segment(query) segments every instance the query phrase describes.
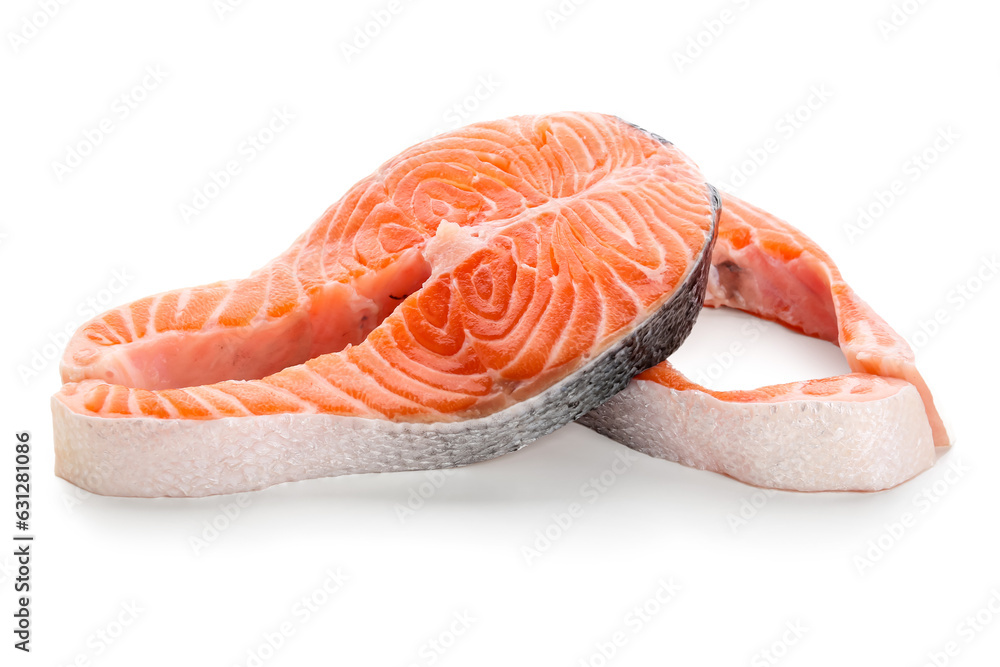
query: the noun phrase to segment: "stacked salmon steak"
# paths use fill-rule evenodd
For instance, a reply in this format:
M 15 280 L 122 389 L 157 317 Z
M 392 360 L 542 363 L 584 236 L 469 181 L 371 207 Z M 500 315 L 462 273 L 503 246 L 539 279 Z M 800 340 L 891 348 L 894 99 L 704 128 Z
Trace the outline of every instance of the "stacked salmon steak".
M 248 277 L 154 295 L 108 311 L 83 325 L 68 344 L 61 367 L 63 386 L 52 400 L 57 475 L 93 493 L 127 496 L 201 496 L 253 490 L 284 482 L 354 473 L 444 468 L 468 464 L 511 452 L 575 419 L 640 451 L 764 486 L 802 490 L 873 490 L 898 484 L 933 464 L 935 448 L 948 440 L 907 344 L 848 288 L 828 256 L 796 229 L 734 198 L 720 198 L 691 160 L 662 138 L 611 116 L 585 112 L 516 117 L 468 126 L 410 147 L 354 186 L 283 253 Z M 854 374 L 745 392 L 714 392 L 691 383 L 665 362 L 687 337 L 703 305 L 735 307 L 842 345 Z

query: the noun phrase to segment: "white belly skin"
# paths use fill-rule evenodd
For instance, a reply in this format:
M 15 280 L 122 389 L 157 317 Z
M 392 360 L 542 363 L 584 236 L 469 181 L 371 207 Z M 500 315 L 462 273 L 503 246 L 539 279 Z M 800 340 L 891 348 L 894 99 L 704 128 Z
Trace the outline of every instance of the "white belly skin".
M 501 455 L 511 443 L 480 435 L 480 430 L 502 420 L 510 420 L 523 404 L 483 419 L 430 425 L 320 414 L 286 414 L 206 420 L 173 420 L 150 418 L 101 419 L 72 412 L 60 401 L 52 399 L 56 453 L 56 475 L 94 494 L 132 497 L 195 497 L 252 491 L 285 482 L 366 472 L 382 472 L 453 467 Z
M 887 396 L 870 401 L 830 401 L 807 399 L 759 403 L 726 402 L 696 390 L 678 391 L 655 382 L 634 380 L 629 387 L 580 420 L 583 424 L 638 451 L 691 467 L 724 474 L 757 487 L 799 491 L 875 491 L 894 487 L 931 467 L 937 459 L 932 434 L 920 395 L 910 384 Z

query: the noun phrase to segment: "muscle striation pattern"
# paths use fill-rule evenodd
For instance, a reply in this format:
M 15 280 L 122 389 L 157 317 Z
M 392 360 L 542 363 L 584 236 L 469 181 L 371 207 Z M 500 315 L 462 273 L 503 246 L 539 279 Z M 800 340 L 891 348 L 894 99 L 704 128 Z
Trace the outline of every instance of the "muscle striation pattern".
M 709 191 L 694 165 L 673 147 L 617 119 L 592 113 L 517 118 L 471 126 L 411 147 L 355 186 L 286 252 L 249 278 L 160 294 L 115 309 L 86 324 L 68 346 L 62 368 L 65 386 L 58 396 L 72 411 L 109 418 L 139 416 L 163 419 L 207 419 L 283 413 L 324 413 L 408 421 L 438 421 L 487 415 L 536 394 L 576 370 L 621 337 L 672 295 L 709 239 L 712 208 Z

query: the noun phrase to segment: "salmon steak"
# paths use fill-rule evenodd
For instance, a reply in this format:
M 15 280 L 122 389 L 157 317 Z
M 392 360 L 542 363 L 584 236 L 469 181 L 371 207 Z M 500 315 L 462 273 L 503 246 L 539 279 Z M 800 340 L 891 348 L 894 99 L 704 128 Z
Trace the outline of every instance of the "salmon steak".
M 928 388 L 914 364 L 914 356 L 907 342 L 853 292 L 828 254 L 802 233 L 784 221 L 730 195 L 723 195 L 718 237 L 713 253 L 705 306 L 737 309 L 777 322 L 798 332 L 839 344 L 853 373 L 767 387 L 746 391 L 714 391 L 691 382 L 667 361 L 639 375 L 630 386 L 579 421 L 601 433 L 646 454 L 724 474 L 759 487 L 803 491 L 874 491 L 896 486 L 934 465 L 937 448 L 949 447 L 949 439 Z
M 153 295 L 111 310 L 82 325 L 69 342 L 61 364 L 63 387 L 52 399 L 56 474 L 90 492 L 123 497 L 200 496 L 256 490 L 283 482 L 354 473 L 430 469 L 464 465 L 513 451 L 594 409 L 627 386 L 633 376 L 665 360 L 688 335 L 704 301 L 719 213 L 719 198 L 692 161 L 665 140 L 614 117 L 586 112 L 517 117 L 467 126 L 414 145 L 353 186 L 282 254 L 248 277 Z

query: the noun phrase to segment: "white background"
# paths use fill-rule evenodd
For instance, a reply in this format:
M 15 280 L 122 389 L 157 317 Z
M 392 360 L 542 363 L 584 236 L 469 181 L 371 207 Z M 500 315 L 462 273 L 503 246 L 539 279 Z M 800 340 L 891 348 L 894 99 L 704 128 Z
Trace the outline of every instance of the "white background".
M 31 0 L 8 0 L 0 14 L 0 156 L 0 276 L 3 286 L 1 537 L 13 534 L 13 433 L 29 429 L 34 443 L 32 654 L 12 649 L 12 549 L 1 549 L 3 665 L 254 665 L 336 664 L 407 665 L 922 665 L 954 640 L 953 657 L 937 655 L 938 664 L 993 665 L 1000 650 L 1000 540 L 997 533 L 996 337 L 998 285 L 989 263 L 1000 246 L 995 203 L 998 140 L 999 6 L 985 1 L 907 3 L 891 32 L 892 1 L 663 3 L 592 0 L 579 5 L 551 3 L 408 0 L 352 58 L 343 49 L 389 0 L 353 3 L 249 1 L 222 15 L 214 2 L 69 2 L 48 19 Z M 237 499 L 140 500 L 93 497 L 54 477 L 48 397 L 59 388 L 55 349 L 91 299 L 114 305 L 159 291 L 245 275 L 280 252 L 353 183 L 407 146 L 455 123 L 577 108 L 613 113 L 667 137 L 699 163 L 708 179 L 798 225 L 829 251 L 859 294 L 911 341 L 957 445 L 932 470 L 892 491 L 875 494 L 768 494 L 723 477 L 641 457 L 599 494 L 589 484 L 627 450 L 574 424 L 508 457 L 456 471 L 411 515 L 398 515 L 413 494 L 435 488 L 425 473 L 372 475 L 289 484 Z M 845 372 L 837 348 L 769 325 L 748 336 L 749 316 L 707 311 L 676 359 L 682 369 L 721 388 L 743 388 Z M 202 212 L 185 221 L 181 210 L 230 158 L 242 169 Z M 266 125 L 277 107 L 295 119 L 249 161 L 240 144 Z M 107 117 L 112 131 L 68 174 L 55 166 Z M 880 213 L 862 233 L 850 235 L 861 207 Z M 902 192 L 881 213 L 877 197 L 899 179 Z M 583 509 L 565 530 L 552 525 L 574 502 Z M 292 632 L 275 652 L 265 642 L 285 622 Z M 325 578 L 338 571 L 349 579 L 333 594 L 322 591 Z M 661 579 L 680 588 L 668 602 L 656 601 Z M 934 163 L 915 172 L 912 157 L 930 149 Z M 122 94 L 144 98 L 123 119 Z M 920 326 L 943 311 L 945 322 L 928 335 Z M 609 659 L 600 652 L 618 631 L 622 640 Z M 165 73 L 141 91 L 147 66 Z M 953 139 L 933 150 L 935 136 L 950 129 Z M 744 353 L 717 357 L 736 341 Z M 321 601 L 306 615 L 299 599 Z M 981 610 L 979 631 L 964 620 Z M 890 531 L 909 512 L 911 526 Z

